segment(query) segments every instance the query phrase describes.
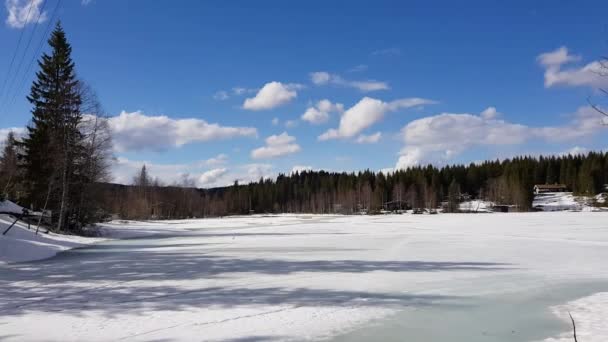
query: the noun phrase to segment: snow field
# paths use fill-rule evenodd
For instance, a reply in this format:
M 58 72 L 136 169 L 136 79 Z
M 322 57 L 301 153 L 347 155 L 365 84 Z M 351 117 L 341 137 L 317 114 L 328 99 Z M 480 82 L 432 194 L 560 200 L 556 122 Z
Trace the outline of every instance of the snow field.
M 608 252 L 608 213 L 553 212 L 543 213 L 471 215 L 464 214 L 357 216 L 280 215 L 158 222 L 114 222 L 103 227 L 108 236 L 164 233 L 164 237 L 104 242 L 97 246 L 76 250 L 42 262 L 0 266 L 0 327 L 7 341 L 39 340 L 41 336 L 50 341 L 163 340 L 179 341 L 202 340 L 314 340 L 330 338 L 406 309 L 454 303 L 465 304 L 469 296 L 498 295 L 572 282 L 608 280 L 608 269 L 604 267 Z M 583 330 L 586 318 L 571 308 Z M 596 314 L 605 306 L 582 306 Z M 592 335 L 604 326 L 588 328 Z

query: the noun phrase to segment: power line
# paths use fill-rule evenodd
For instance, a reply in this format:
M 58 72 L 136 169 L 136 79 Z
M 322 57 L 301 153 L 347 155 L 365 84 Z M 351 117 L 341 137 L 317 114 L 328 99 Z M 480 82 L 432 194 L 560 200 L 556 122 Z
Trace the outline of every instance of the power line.
M 14 87 L 16 81 L 22 66 L 25 59 L 26 54 L 29 49 L 35 34 L 36 34 L 36 28 L 37 28 L 45 8 L 48 1 L 44 0 L 42 6 L 38 12 L 38 16 L 36 19 L 35 25 L 32 29 L 32 32 L 27 42 L 27 44 L 19 61 L 19 65 L 16 70 L 11 80 L 10 85 L 6 92 L 7 96 L 10 92 L 11 88 L 14 90 L 13 99 L 18 93 L 18 89 Z M 4 109 L 8 110 L 9 105 L 11 104 L 12 100 L 9 100 L 9 97 L 5 97 L 8 102 L 5 102 L 5 106 L 0 107 L 0 109 Z M 23 78 L 27 77 L 27 75 L 23 75 Z
M 29 38 L 25 48 L 21 57 L 17 68 L 10 82 L 7 90 L 7 94 L 9 94 L 10 90 L 14 88 L 14 84 L 16 80 L 22 65 L 30 46 L 36 31 L 39 22 L 41 17 L 44 12 L 45 7 L 47 3 L 47 0 L 44 1 L 36 19 L 35 24 L 32 30 Z M 0 108 L 6 108 L 9 103 L 5 101 L 5 106 Z M 6 100 L 8 101 L 9 99 L 7 96 Z
M 25 31 L 25 27 L 20 33 L 17 45 L 12 56 L 11 61 L 7 70 L 6 76 L 4 79 L 3 85 L 0 89 L 0 98 L 5 95 L 4 94 L 4 90 L 6 86 L 9 77 L 17 54 Z M 33 6 L 33 2 L 36 0 L 31 0 L 25 20 L 25 25 L 29 21 L 29 17 Z
M 44 42 L 50 31 L 52 23 L 55 21 L 56 15 L 62 1 L 63 0 L 58 0 L 54 8 L 52 13 L 51 18 L 48 22 L 44 34 L 40 38 L 37 48 L 32 56 L 19 85 L 11 100 L 6 108 L 11 108 L 14 103 L 17 96 L 22 92 L 27 80 L 27 76 L 30 71 L 33 64 L 36 59 L 40 54 Z

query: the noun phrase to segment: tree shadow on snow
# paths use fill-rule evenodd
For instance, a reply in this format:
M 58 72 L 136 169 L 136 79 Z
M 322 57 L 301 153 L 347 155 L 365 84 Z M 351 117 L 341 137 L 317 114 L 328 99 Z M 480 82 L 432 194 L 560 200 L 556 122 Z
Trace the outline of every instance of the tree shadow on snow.
M 317 278 L 336 273 L 401 272 L 471 272 L 502 271 L 512 269 L 509 264 L 478 262 L 395 261 L 339 260 L 299 260 L 256 258 L 239 258 L 217 255 L 225 247 L 206 246 L 211 249 L 190 253 L 165 251 L 162 247 L 179 246 L 183 244 L 149 244 L 141 241 L 136 245 L 126 246 L 120 243 L 112 243 L 71 251 L 45 261 L 10 265 L 0 268 L 0 315 L 19 315 L 28 312 L 59 312 L 78 316 L 93 310 L 111 316 L 126 312 L 145 315 L 158 310 L 186 310 L 192 308 L 223 308 L 266 305 L 360 307 L 378 306 L 394 307 L 436 305 L 461 305 L 458 297 L 402 293 L 386 293 L 290 287 L 284 287 L 285 283 L 310 278 Z M 223 279 L 223 286 L 212 286 L 214 280 Z M 297 247 L 297 253 L 307 253 L 306 248 Z M 322 250 L 316 246 L 311 252 Z M 290 248 L 284 247 L 283 252 L 287 253 Z M 198 244 L 185 244 L 190 248 Z M 206 251 L 216 255 L 204 255 Z M 236 249 L 227 249 L 226 254 Z M 289 278 L 275 277 L 289 275 Z

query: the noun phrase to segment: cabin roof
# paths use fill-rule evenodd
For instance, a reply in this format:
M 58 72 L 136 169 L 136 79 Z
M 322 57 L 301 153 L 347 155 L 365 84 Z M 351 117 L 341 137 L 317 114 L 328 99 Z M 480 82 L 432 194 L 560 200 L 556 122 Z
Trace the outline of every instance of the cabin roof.
M 566 185 L 562 184 L 538 184 L 534 187 L 541 189 L 557 189 L 566 188 Z

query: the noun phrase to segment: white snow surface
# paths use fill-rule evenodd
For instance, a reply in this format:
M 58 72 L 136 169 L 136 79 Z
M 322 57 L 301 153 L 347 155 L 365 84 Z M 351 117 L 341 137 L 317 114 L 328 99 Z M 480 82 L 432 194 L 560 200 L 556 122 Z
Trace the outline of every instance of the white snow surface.
M 31 230 L 27 230 L 27 225 L 20 221 L 11 228 L 6 235 L 0 235 L 0 265 L 7 263 L 29 261 L 49 258 L 62 251 L 83 246 L 100 241 L 99 239 L 88 238 L 50 233 L 48 234 L 42 233 L 46 229 L 41 229 L 39 234 L 35 235 L 35 226 L 31 226 Z M 13 222 L 15 218 L 5 215 L 0 215 L 0 234 L 4 232 Z
M 279 215 L 154 222 L 113 222 L 102 227 L 107 235 L 123 237 L 160 234 L 164 237 L 105 242 L 91 248 L 78 249 L 45 261 L 0 265 L 0 337 L 5 341 L 101 341 L 116 340 L 157 341 L 228 340 L 232 341 L 313 340 L 329 338 L 404 310 L 449 302 L 457 298 L 518 292 L 576 281 L 607 281 L 608 270 L 604 263 L 608 258 L 608 212 L 540 212 L 478 215 L 457 214 L 360 216 Z M 577 301 L 567 307 L 575 314 L 582 333 L 601 336 L 608 322 L 593 321 L 591 311 L 604 310 L 608 305 L 590 305 Z M 21 227 L 13 241 L 28 240 L 19 236 L 30 232 Z M 74 244 L 91 243 L 87 242 L 69 240 Z
M 466 201 L 459 203 L 459 209 L 460 211 L 469 212 L 491 212 L 494 205 L 494 203 L 493 202 L 482 200 L 477 199 L 473 200 Z
M 23 210 L 23 208 L 15 203 L 8 200 L 3 200 L 5 201 L 0 201 L 0 212 L 13 213 L 21 214 Z
M 574 211 L 594 211 L 598 209 L 591 206 L 591 198 L 583 196 L 574 196 L 572 192 L 549 192 L 535 195 L 532 206 L 536 209 L 539 209 L 543 211 L 565 211 L 569 210 Z
M 552 310 L 558 317 L 569 324 L 571 324 L 570 313 L 576 324 L 577 338 L 579 341 L 592 342 L 604 342 L 608 341 L 608 292 L 602 292 L 573 301 L 566 304 L 553 307 Z M 555 338 L 549 338 L 544 341 L 548 342 L 569 342 L 573 341 L 573 335 L 572 331 L 568 331 Z
M 160 234 L 158 235 L 174 233 L 176 229 L 168 230 L 164 224 L 146 223 L 131 221 L 125 221 L 114 223 L 102 224 L 99 229 L 102 237 L 86 237 L 71 235 L 47 233 L 45 228 L 41 228 L 38 234 L 35 233 L 36 225 L 29 226 L 20 220 L 10 229 L 6 235 L 1 235 L 15 220 L 12 216 L 0 215 L 0 264 L 31 261 L 49 258 L 61 252 L 76 248 L 84 247 L 110 239 L 132 238 Z M 21 208 L 10 201 L 6 208 L 13 208 L 17 213 L 21 213 Z

